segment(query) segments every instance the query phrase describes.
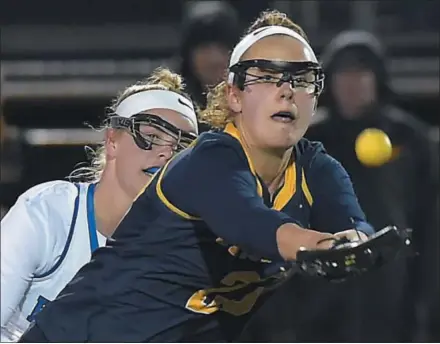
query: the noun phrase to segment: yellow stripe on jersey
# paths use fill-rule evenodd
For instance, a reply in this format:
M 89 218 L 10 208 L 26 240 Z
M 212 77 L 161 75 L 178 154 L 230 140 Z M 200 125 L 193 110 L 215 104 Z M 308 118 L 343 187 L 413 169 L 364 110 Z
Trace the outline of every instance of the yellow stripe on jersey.
M 272 208 L 276 210 L 282 210 L 293 196 L 296 192 L 296 167 L 295 163 L 293 163 L 286 168 L 284 179 L 284 183 L 281 189 L 275 198 Z
M 149 181 L 145 184 L 135 198 L 133 202 L 135 202 L 145 191 L 155 178 L 159 173 L 159 171 L 156 172 L 152 175 L 154 176 L 151 176 Z
M 263 193 L 263 189 L 261 184 L 258 178 L 257 177 L 256 171 L 254 166 L 247 151 L 244 146 L 239 133 L 237 129 L 232 123 L 228 123 L 225 128 L 224 131 L 225 132 L 238 140 L 246 156 L 251 172 L 254 176 L 257 184 L 257 192 L 260 197 L 262 197 Z

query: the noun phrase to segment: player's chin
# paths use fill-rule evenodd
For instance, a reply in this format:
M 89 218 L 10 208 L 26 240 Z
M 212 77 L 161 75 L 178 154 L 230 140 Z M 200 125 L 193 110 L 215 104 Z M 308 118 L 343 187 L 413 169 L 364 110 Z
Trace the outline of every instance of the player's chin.
M 303 135 L 299 132 L 296 130 L 292 131 L 287 132 L 289 133 L 283 133 L 283 135 L 280 135 L 276 137 L 272 140 L 272 146 L 275 148 L 282 149 L 286 149 L 286 150 L 297 144 L 300 139 L 301 139 Z
M 278 138 L 275 140 L 271 140 L 271 141 L 267 146 L 271 149 L 275 151 L 286 151 L 296 144 L 299 141 L 289 138 Z
M 144 187 L 144 185 L 150 181 L 152 177 L 153 176 L 148 173 L 141 172 L 136 179 L 136 183 L 139 187 L 140 188 Z

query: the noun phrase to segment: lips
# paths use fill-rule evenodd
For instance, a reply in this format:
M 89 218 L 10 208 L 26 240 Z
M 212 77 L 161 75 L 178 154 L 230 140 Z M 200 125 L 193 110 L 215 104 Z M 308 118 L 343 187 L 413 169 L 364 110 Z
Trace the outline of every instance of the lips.
M 156 173 L 160 168 L 161 167 L 150 167 L 146 169 L 143 169 L 143 172 L 148 175 L 152 175 Z
M 296 119 L 296 115 L 292 112 L 286 111 L 281 111 L 272 115 L 271 118 L 277 121 L 284 122 L 291 122 L 295 120 Z

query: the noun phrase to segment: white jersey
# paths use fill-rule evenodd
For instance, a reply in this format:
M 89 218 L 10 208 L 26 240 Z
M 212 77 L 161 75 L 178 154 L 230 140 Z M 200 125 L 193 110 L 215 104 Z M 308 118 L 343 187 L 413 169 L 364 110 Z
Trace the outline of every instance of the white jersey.
M 91 259 L 91 253 L 97 248 L 105 245 L 106 238 L 96 230 L 94 210 L 94 194 L 95 184 L 76 184 L 64 181 L 52 181 L 35 186 L 21 195 L 15 204 L 1 221 L 1 341 L 16 341 L 27 328 L 35 315 L 41 310 L 48 301 L 52 301 L 81 268 Z

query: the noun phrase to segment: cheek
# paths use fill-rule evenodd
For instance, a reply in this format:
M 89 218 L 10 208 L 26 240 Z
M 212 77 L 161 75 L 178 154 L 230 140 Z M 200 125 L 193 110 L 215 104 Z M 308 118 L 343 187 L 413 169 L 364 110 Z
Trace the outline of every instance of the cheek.
M 374 78 L 369 76 L 364 76 L 361 80 L 362 89 L 364 92 L 368 92 L 370 94 L 374 92 L 375 92 L 376 86 L 376 82 Z
M 251 119 L 258 121 L 262 116 L 268 115 L 267 110 L 269 102 L 267 101 L 268 97 L 268 90 L 265 91 L 264 86 L 266 85 L 253 85 L 252 90 L 246 91 L 245 96 L 242 101 L 242 107 L 243 107 L 242 111 L 248 115 Z
M 296 105 L 300 114 L 301 121 L 302 120 L 310 120 L 315 110 L 316 99 L 315 97 L 311 97 L 308 95 L 297 96 L 299 97 L 296 100 Z
M 135 171 L 139 165 L 140 167 L 142 162 L 141 156 L 142 158 L 142 150 L 140 150 L 134 142 L 131 136 L 128 140 L 124 140 L 118 148 L 119 148 L 117 159 L 118 170 L 122 171 L 127 170 L 125 171 L 131 170 Z
M 354 89 L 355 89 L 359 86 L 357 82 L 353 82 L 352 78 L 347 76 L 335 76 L 333 80 L 333 85 L 332 90 L 335 95 L 340 98 L 344 97 L 346 95 Z
M 248 102 L 245 104 L 243 104 L 243 111 L 242 115 L 244 114 L 242 119 L 248 129 L 254 131 L 252 132 L 258 131 L 259 128 L 264 127 L 264 122 L 267 115 L 264 108 L 264 102 L 261 102 L 257 97 L 254 99 L 248 99 Z

